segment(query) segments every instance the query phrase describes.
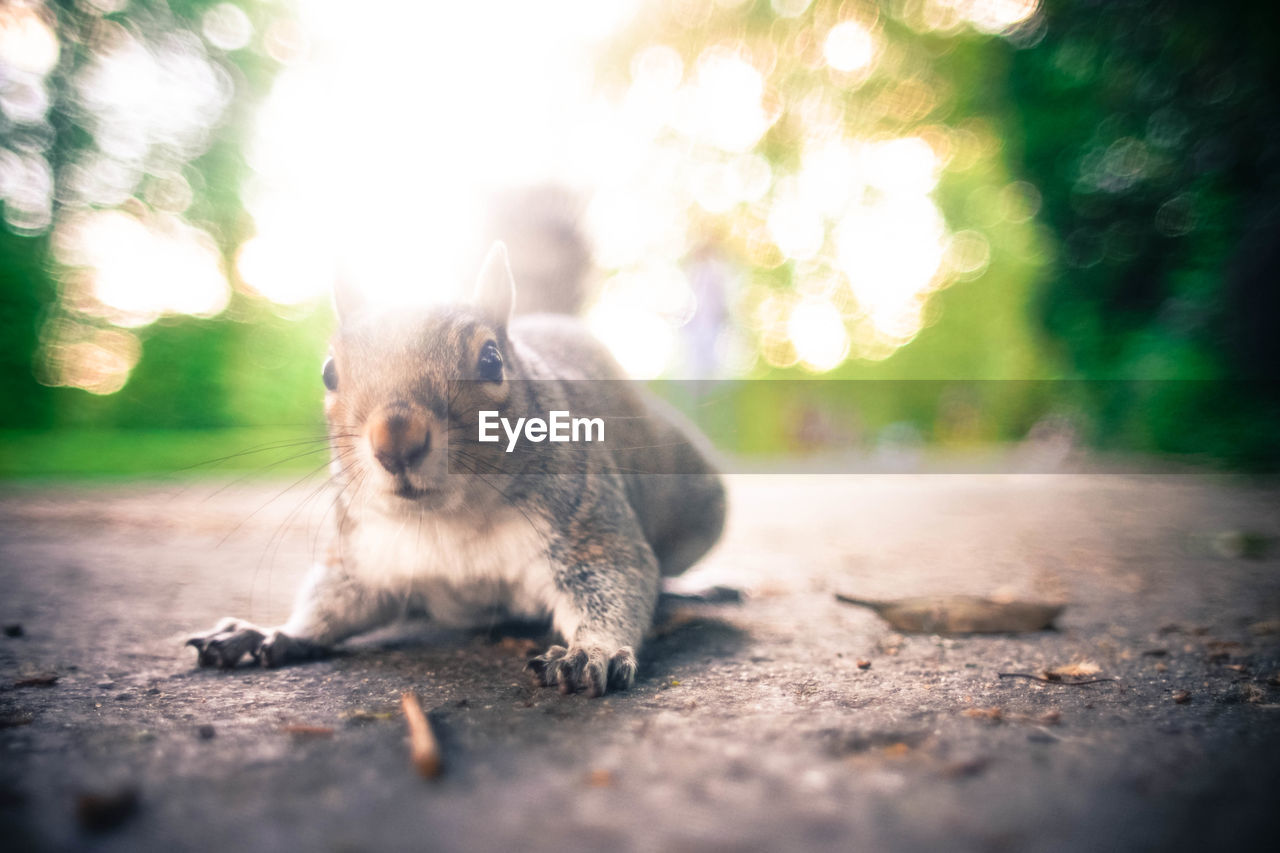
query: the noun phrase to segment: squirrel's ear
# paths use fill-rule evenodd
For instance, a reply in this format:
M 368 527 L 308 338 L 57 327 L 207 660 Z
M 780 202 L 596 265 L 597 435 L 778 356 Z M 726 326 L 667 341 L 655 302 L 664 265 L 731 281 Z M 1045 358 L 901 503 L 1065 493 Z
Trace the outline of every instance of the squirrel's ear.
M 497 240 L 490 249 L 482 265 L 475 290 L 474 303 L 484 312 L 505 326 L 509 320 L 514 308 L 515 298 L 515 285 L 509 262 L 507 248 L 503 242 Z
M 345 270 L 341 270 L 334 281 L 333 290 L 333 307 L 339 321 L 354 317 L 365 308 L 365 297 L 358 285 L 354 283 L 353 279 Z

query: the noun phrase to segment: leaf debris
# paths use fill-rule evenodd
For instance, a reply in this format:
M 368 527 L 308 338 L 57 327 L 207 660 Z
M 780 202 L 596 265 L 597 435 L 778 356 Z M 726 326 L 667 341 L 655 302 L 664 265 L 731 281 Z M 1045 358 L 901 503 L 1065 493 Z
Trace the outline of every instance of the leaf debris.
M 915 597 L 883 601 L 874 601 L 836 593 L 835 598 L 841 602 L 870 608 L 897 630 L 917 633 L 954 634 L 1023 633 L 1049 629 L 1066 605 L 1019 601 L 1003 601 L 967 595 Z
M 1118 682 L 1118 678 L 1110 677 L 1072 681 L 1064 680 L 1060 677 L 1046 677 L 1030 673 L 1002 672 L 997 674 L 999 678 L 1017 678 L 1035 681 L 1043 683 L 1064 686 L 1082 686 L 1106 682 Z
M 1101 672 L 1101 668 L 1096 662 L 1089 660 L 1082 660 L 1065 665 L 1045 670 L 1044 674 L 1046 678 L 1055 681 L 1059 681 L 1064 678 L 1082 678 L 1095 675 Z
M 962 715 L 969 718 L 982 720 L 995 725 L 1004 719 L 1004 713 L 1003 709 L 997 706 L 992 707 L 986 707 L 968 708 L 962 711 Z

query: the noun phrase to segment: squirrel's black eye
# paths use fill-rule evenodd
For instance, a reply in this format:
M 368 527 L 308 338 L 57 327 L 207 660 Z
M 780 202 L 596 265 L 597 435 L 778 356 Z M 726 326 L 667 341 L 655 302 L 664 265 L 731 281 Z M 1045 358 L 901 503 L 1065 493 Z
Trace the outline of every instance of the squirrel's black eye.
M 336 391 L 338 386 L 338 377 L 334 358 L 330 357 L 325 360 L 322 370 L 322 377 L 325 387 L 330 391 Z
M 484 344 L 480 352 L 477 363 L 477 372 L 481 380 L 493 382 L 501 382 L 503 377 L 503 360 L 495 341 L 489 341 Z

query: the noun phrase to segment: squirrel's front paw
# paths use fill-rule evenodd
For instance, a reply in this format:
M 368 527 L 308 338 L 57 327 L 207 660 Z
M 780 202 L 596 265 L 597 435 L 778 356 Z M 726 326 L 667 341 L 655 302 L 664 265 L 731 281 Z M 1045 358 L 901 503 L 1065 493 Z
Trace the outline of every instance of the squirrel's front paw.
M 321 657 L 328 650 L 324 646 L 287 635 L 278 630 L 260 628 L 242 620 L 230 618 L 221 621 L 209 632 L 192 636 L 186 644 L 196 648 L 200 667 L 232 668 L 247 654 L 264 667 L 280 666 L 295 661 Z
M 210 632 L 194 635 L 187 640 L 186 645 L 196 647 L 198 664 L 203 667 L 233 668 L 245 654 L 256 655 L 266 637 L 263 630 L 245 621 L 233 618 L 227 618 L 220 621 Z
M 526 666 L 541 686 L 557 686 L 562 694 L 583 690 L 591 697 L 601 696 L 608 690 L 626 690 L 633 684 L 637 667 L 634 651 L 629 647 L 623 647 L 612 652 L 601 646 L 565 646 L 553 645 L 544 654 L 530 660 Z

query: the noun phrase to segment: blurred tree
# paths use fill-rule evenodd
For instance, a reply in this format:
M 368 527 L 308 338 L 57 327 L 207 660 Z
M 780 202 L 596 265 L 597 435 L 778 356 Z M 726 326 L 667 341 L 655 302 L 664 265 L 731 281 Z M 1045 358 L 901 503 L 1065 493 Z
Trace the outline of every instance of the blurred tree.
M 705 4 L 666 0 L 649 4 L 608 53 L 605 83 L 623 103 L 636 105 L 634 123 L 650 129 L 655 150 L 633 195 L 651 193 L 665 182 L 670 216 L 688 219 L 696 252 L 722 257 L 738 269 L 732 303 L 735 322 L 751 336 L 757 375 L 824 375 L 847 378 L 1015 378 L 1055 373 L 1027 307 L 1047 250 L 1035 223 L 1035 188 L 1017 185 L 1004 140 L 1008 56 L 1000 37 L 1021 40 L 1036 32 L 1035 3 L 736 0 Z M 676 158 L 675 178 L 662 174 Z
M 18 236 L 0 227 L 0 428 L 44 426 L 51 422 L 52 395 L 34 379 L 32 360 L 37 348 L 39 322 L 45 308 L 53 298 L 53 288 L 45 261 L 47 254 L 47 238 Z
M 1280 78 L 1280 55 L 1273 44 L 1278 20 L 1274 4 L 1250 2 L 1216 6 L 1182 0 L 1154 4 L 1132 0 L 1057 1 L 1044 4 L 1044 37 L 1028 50 L 1013 49 L 1008 88 L 1023 144 L 1022 167 L 1043 193 L 1045 218 L 1062 240 L 1058 267 L 1045 283 L 1037 304 L 1046 326 L 1067 353 L 1075 375 L 1089 379 L 1208 380 L 1182 386 L 1149 384 L 1141 393 L 1110 388 L 1103 430 L 1115 430 L 1118 444 L 1150 444 L 1165 450 L 1209 449 L 1238 461 L 1277 457 L 1271 427 L 1279 410 L 1275 372 L 1280 363 L 1280 338 L 1274 331 L 1280 311 L 1280 243 L 1280 103 L 1273 95 Z
M 1271 96 L 1280 61 L 1269 43 L 1276 15 L 1262 2 L 1210 8 L 1191 2 L 980 0 L 653 0 L 613 42 L 599 65 L 602 94 L 618 104 L 626 151 L 639 150 L 632 175 L 611 173 L 590 206 L 613 319 L 598 315 L 605 338 L 632 341 L 639 365 L 654 365 L 655 334 L 687 320 L 693 304 L 716 308 L 680 331 L 705 363 L 728 361 L 751 375 L 857 378 L 1074 378 L 1174 381 L 1095 385 L 1090 405 L 1100 438 L 1126 448 L 1211 451 L 1244 463 L 1276 454 L 1269 427 L 1280 415 L 1275 383 L 1280 159 L 1280 105 Z M 288 7 L 207 0 L 29 0 L 0 6 L 0 195 L 6 227 L 0 245 L 0 427 L 214 427 L 318 423 L 316 369 L 328 316 L 305 306 L 285 315 L 238 280 L 232 260 L 254 228 L 242 204 L 249 119 L 282 64 L 270 45 L 288 43 Z M 173 254 L 198 261 L 190 279 L 157 267 L 144 305 L 113 305 L 95 295 L 84 246 L 161 261 Z M 883 395 L 882 422 L 927 406 Z M 199 284 L 207 293 L 194 307 L 173 295 Z M 576 243 L 561 241 L 569 265 L 584 261 Z
M 283 322 L 264 301 L 235 285 L 233 254 L 252 231 L 240 195 L 249 172 L 243 156 L 253 108 L 266 92 L 280 64 L 263 47 L 276 24 L 288 21 L 287 8 L 201 0 L 66 0 L 53 4 L 16 2 L 0 13 L 5 34 L 0 85 L 0 185 L 6 230 L 0 237 L 0 302 L 4 307 L 2 427 L 221 427 L 286 420 L 314 423 L 318 420 L 314 382 L 294 382 L 277 389 L 268 406 L 238 410 L 247 399 L 263 400 L 253 386 L 268 387 L 305 368 L 309 380 L 316 365 L 284 365 L 254 356 L 273 348 L 323 350 L 319 337 L 324 317 L 300 312 L 303 323 Z M 151 272 L 149 304 L 133 308 L 103 301 L 97 284 L 113 275 L 134 275 Z M 183 294 L 200 285 L 206 290 L 207 311 Z M 99 397 L 67 385 L 108 392 Z M 76 267 L 94 267 L 93 279 Z

